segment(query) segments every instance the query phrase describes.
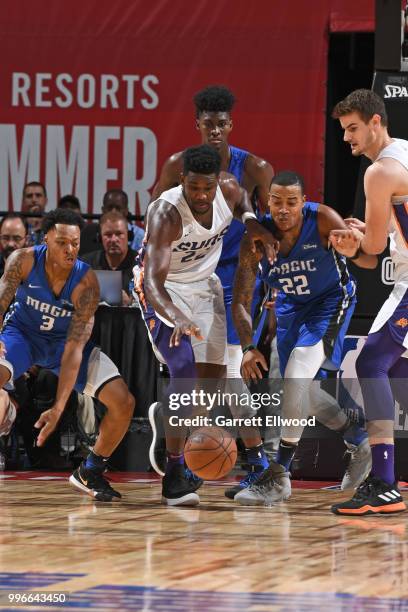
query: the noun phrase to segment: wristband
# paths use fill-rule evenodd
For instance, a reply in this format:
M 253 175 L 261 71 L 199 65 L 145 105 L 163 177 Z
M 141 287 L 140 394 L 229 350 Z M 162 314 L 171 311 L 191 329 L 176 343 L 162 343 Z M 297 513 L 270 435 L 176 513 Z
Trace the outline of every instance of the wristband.
M 242 215 L 241 220 L 244 225 L 247 220 L 252 219 L 257 220 L 255 213 L 251 212 L 244 212 Z
M 247 352 L 251 350 L 255 350 L 256 348 L 256 346 L 252 344 L 250 344 L 243 347 L 242 351 L 243 355 Z

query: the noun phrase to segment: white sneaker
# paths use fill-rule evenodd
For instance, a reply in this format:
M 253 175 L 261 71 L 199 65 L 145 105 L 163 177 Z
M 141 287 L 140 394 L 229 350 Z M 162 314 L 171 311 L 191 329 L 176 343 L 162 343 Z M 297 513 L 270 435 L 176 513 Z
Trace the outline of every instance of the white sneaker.
M 283 466 L 277 463 L 271 463 L 268 469 L 266 469 L 257 481 L 245 489 L 235 495 L 234 501 L 242 505 L 264 505 L 268 506 L 277 502 L 287 500 L 291 494 L 291 488 L 290 475 Z
M 341 490 L 356 489 L 367 477 L 371 471 L 372 463 L 372 459 L 371 448 L 367 437 L 357 446 L 345 441 L 347 448 L 346 452 L 351 455 L 349 464 L 343 477 L 341 485 Z

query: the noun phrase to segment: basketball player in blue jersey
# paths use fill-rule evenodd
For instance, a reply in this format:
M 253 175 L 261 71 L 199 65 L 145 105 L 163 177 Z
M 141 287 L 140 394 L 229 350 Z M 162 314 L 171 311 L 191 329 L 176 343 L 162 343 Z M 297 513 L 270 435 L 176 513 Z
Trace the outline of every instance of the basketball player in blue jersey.
M 41 415 L 35 426 L 40 429 L 36 443 L 41 446 L 55 429 L 64 411 L 66 403 L 73 389 L 99 399 L 108 409 L 101 423 L 99 435 L 93 450 L 70 478 L 71 484 L 99 501 L 112 501 L 122 496 L 109 485 L 103 475 L 108 459 L 126 433 L 134 408 L 134 399 L 112 361 L 89 340 L 93 325 L 94 314 L 99 302 L 99 288 L 97 279 L 89 265 L 77 259 L 80 243 L 80 229 L 84 221 L 70 209 L 56 209 L 44 217 L 43 226 L 45 244 L 17 250 L 8 258 L 0 284 L 0 310 L 3 327 L 0 336 L 0 426 L 9 411 L 10 401 L 4 386 L 11 383 L 35 364 L 54 371 L 59 377 L 56 399 L 53 406 Z M 14 297 L 14 303 L 3 324 L 3 316 Z
M 233 217 L 240 218 L 246 227 L 249 241 L 261 240 L 271 262 L 276 256 L 276 239 L 254 217 L 246 192 L 238 184 L 233 176 L 220 172 L 221 160 L 217 151 L 207 145 L 189 148 L 184 152 L 182 184 L 166 191 L 148 209 L 145 250 L 142 252 L 135 268 L 135 287 L 143 315 L 158 358 L 168 366 L 171 379 L 170 388 L 180 379 L 221 379 L 225 374 L 227 355 L 225 315 L 222 286 L 215 272 L 222 247 L 222 240 L 227 231 Z M 168 460 L 162 485 L 163 499 L 168 505 L 194 505 L 198 503 L 197 486 L 186 479 L 184 468 L 184 448 L 186 428 L 174 429 L 165 417 L 166 441 Z
M 235 101 L 233 93 L 224 86 L 210 86 L 197 93 L 194 97 L 196 112 L 196 127 L 200 132 L 202 144 L 207 144 L 216 150 L 221 156 L 221 170 L 234 175 L 238 182 L 246 191 L 262 216 L 267 211 L 269 187 L 273 176 L 273 168 L 268 162 L 245 150 L 230 145 L 228 141 L 233 125 L 231 114 Z M 235 218 L 224 237 L 221 255 L 216 271 L 223 287 L 227 324 L 228 359 L 227 370 L 227 378 L 239 378 L 242 355 L 239 339 L 233 323 L 231 311 L 233 282 L 238 263 L 240 242 L 245 232 L 244 224 Z M 252 482 L 268 464 L 262 445 L 262 441 L 258 431 L 254 428 L 250 448 L 246 449 L 250 469 L 247 475 L 238 486 L 226 491 L 227 496 L 233 498 L 236 491 Z M 162 192 L 179 184 L 182 171 L 182 151 L 171 156 L 163 166 L 158 183 L 155 187 L 153 194 L 154 199 L 158 198 Z M 252 310 L 253 318 L 262 298 L 262 282 L 258 277 L 252 301 Z M 158 428 L 155 424 L 157 405 L 153 405 L 150 416 L 154 431 Z M 161 472 L 154 459 L 154 447 L 154 439 L 151 456 L 153 465 L 157 471 Z
M 326 206 L 305 201 L 303 179 L 297 174 L 287 170 L 276 175 L 272 181 L 269 203 L 270 213 L 262 222 L 280 241 L 280 248 L 276 262 L 270 265 L 261 254 L 251 251 L 245 237 L 241 246 L 239 266 L 235 278 L 233 310 L 235 324 L 243 347 L 242 373 L 245 380 L 262 378 L 261 368 L 266 369 L 265 359 L 253 344 L 250 303 L 258 265 L 261 261 L 263 279 L 271 288 L 278 289 L 275 307 L 277 323 L 277 344 L 281 373 L 285 380 L 282 407 L 282 418 L 301 419 L 304 398 L 314 391 L 312 383 L 320 368 L 338 369 L 341 361 L 343 340 L 355 306 L 355 285 L 347 270 L 345 259 L 327 246 L 331 229 L 347 227 L 336 211 Z M 256 482 L 236 495 L 234 500 L 243 505 L 266 505 L 289 498 L 291 491 L 289 470 L 303 427 L 288 426 L 283 428 L 276 464 L 272 463 Z M 332 402 L 329 410 L 324 408 L 317 416 L 325 424 L 342 432 L 346 443 L 353 446 L 350 472 L 342 484 L 343 488 L 354 488 L 360 484 L 370 469 L 370 457 L 366 432 L 358 426 L 350 424 L 345 413 Z M 375 267 L 377 258 L 361 254 L 356 260 L 357 264 L 367 267 Z M 311 411 L 316 402 L 312 400 Z
M 364 185 L 366 201 L 365 224 L 352 222 L 349 230 L 331 232 L 331 242 L 339 252 L 353 259 L 363 253 L 380 254 L 390 238 L 390 252 L 394 267 L 395 284 L 393 290 L 376 317 L 363 348 L 356 362 L 356 370 L 361 386 L 372 456 L 372 468 L 370 476 L 365 480 L 350 500 L 331 506 L 335 514 L 363 515 L 380 513 L 387 514 L 406 510 L 406 505 L 401 496 L 394 474 L 394 424 L 395 408 L 394 397 L 406 404 L 408 371 L 407 351 L 408 347 L 408 245 L 408 141 L 390 137 L 387 127 L 388 123 L 384 100 L 370 89 L 360 89 L 354 91 L 336 105 L 332 116 L 339 120 L 344 132 L 344 141 L 350 145 L 352 156 L 366 155 L 373 163 L 365 172 Z

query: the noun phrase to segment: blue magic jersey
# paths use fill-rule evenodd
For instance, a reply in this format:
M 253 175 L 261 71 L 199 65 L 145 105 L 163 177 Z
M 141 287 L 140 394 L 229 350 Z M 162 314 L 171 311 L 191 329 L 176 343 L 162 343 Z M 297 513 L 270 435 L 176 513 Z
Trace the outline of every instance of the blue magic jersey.
M 59 297 L 55 296 L 48 283 L 45 271 L 45 261 L 47 249 L 46 245 L 33 246 L 34 254 L 34 264 L 28 277 L 18 288 L 12 309 L 6 320 L 6 326 L 16 326 L 29 337 L 33 334 L 42 336 L 48 339 L 65 340 L 74 310 L 71 299 L 72 292 L 90 268 L 88 264 L 77 259 Z
M 316 299 L 320 300 L 325 295 L 334 292 L 351 297 L 355 292 L 355 284 L 346 267 L 346 260 L 333 249 L 328 249 L 322 245 L 317 223 L 317 212 L 320 204 L 309 202 L 305 202 L 303 209 L 303 225 L 298 239 L 287 256 L 278 253 L 277 261 L 271 266 L 264 258 L 262 262 L 262 278 L 269 286 L 280 290 L 276 303 L 276 313 L 282 312 L 305 305 Z M 266 215 L 262 221 L 263 225 L 272 231 L 276 230 L 271 215 Z
M 355 282 L 347 270 L 345 258 L 331 248 L 327 249 L 322 243 L 318 229 L 317 216 L 319 204 L 306 202 L 303 208 L 303 224 L 299 237 L 286 257 L 279 253 L 276 262 L 272 265 L 264 258 L 261 263 L 263 280 L 271 287 L 279 289 L 275 307 L 277 322 L 277 342 L 281 373 L 284 374 L 288 358 L 295 346 L 312 346 L 322 339 L 328 363 L 324 367 L 336 369 L 340 366 L 343 340 L 355 306 Z M 270 215 L 266 215 L 262 221 L 263 225 L 273 232 L 275 225 Z
M 216 271 L 221 281 L 224 288 L 233 286 L 234 274 L 230 272 L 227 267 L 229 263 L 238 264 L 240 245 L 241 240 L 245 232 L 245 225 L 236 219 L 233 219 L 228 231 L 223 239 L 223 245 L 218 267 Z M 234 175 L 241 186 L 245 162 L 249 152 L 230 145 L 230 160 L 227 172 Z M 224 275 L 224 267 L 226 273 Z

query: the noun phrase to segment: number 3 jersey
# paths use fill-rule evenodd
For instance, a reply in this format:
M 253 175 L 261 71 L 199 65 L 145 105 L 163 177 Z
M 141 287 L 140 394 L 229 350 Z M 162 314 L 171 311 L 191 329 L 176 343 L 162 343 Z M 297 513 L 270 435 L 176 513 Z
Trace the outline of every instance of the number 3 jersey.
M 318 228 L 317 217 L 319 203 L 305 202 L 303 209 L 303 224 L 299 237 L 287 256 L 279 253 L 276 262 L 272 265 L 264 258 L 261 263 L 263 280 L 271 287 L 279 290 L 275 306 L 277 321 L 277 343 L 280 361 L 280 368 L 283 376 L 291 351 L 297 346 L 312 346 L 322 339 L 327 359 L 324 367 L 328 369 L 337 369 L 341 362 L 342 344 L 355 304 L 355 282 L 347 270 L 345 258 L 332 249 L 322 244 Z M 266 215 L 262 221 L 263 225 L 272 231 L 276 230 L 271 215 Z
M 89 269 L 89 265 L 79 260 L 76 261 L 60 295 L 56 297 L 48 283 L 45 270 L 45 262 L 47 249 L 46 245 L 34 246 L 34 264 L 26 280 L 18 287 L 14 303 L 6 319 L 6 326 L 15 326 L 29 337 L 32 335 L 41 336 L 48 339 L 65 340 L 72 317 L 74 309 L 71 299 L 72 292 Z

